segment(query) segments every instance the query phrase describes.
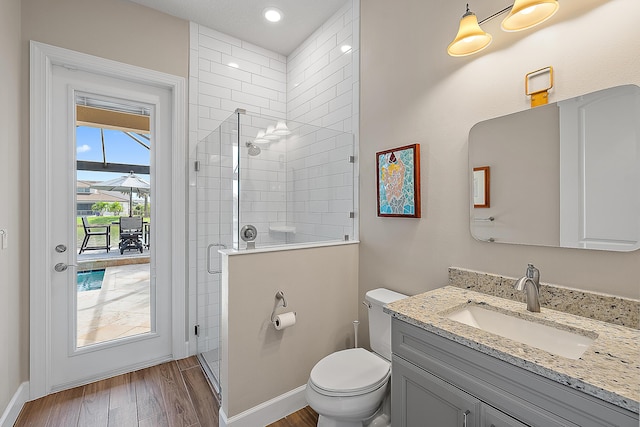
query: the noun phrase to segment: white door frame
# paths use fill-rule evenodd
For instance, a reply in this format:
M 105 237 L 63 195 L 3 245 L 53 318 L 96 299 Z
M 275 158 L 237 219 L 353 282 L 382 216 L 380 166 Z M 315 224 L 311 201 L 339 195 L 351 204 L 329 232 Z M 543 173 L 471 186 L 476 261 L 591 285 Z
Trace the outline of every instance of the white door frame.
M 186 174 L 185 79 L 180 77 L 36 42 L 30 41 L 30 255 L 30 398 L 35 399 L 51 392 L 51 344 L 49 338 L 50 271 L 52 255 L 52 243 L 49 239 L 46 227 L 46 208 L 49 191 L 48 172 L 48 161 L 51 149 L 51 97 L 52 67 L 56 65 L 168 89 L 172 97 L 172 189 L 171 249 L 172 269 L 171 285 L 172 309 L 172 354 L 175 359 L 186 357 L 188 350 L 185 319 L 186 305 L 185 291 L 186 275 Z

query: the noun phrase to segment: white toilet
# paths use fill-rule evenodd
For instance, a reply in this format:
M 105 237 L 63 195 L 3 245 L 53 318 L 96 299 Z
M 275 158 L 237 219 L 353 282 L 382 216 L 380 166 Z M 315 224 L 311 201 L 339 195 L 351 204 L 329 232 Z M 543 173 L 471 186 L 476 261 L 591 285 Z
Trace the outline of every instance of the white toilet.
M 387 289 L 379 288 L 366 293 L 365 299 L 369 308 L 369 324 L 370 342 L 373 353 L 361 348 L 347 349 L 330 354 L 318 362 L 312 370 L 305 391 L 308 404 L 319 414 L 318 427 L 360 427 L 364 426 L 381 427 L 390 426 L 390 405 L 389 398 L 391 367 L 391 317 L 383 311 L 383 306 L 408 296 Z

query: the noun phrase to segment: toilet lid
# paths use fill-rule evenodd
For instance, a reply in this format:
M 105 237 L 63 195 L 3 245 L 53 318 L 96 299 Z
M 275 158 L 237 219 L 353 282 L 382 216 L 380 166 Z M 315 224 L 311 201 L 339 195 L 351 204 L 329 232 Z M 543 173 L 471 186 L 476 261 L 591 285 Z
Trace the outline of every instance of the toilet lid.
M 388 379 L 390 371 L 390 363 L 377 355 L 361 348 L 355 348 L 336 352 L 324 358 L 315 365 L 310 374 L 310 380 L 315 387 L 330 393 L 358 394 L 378 387 Z

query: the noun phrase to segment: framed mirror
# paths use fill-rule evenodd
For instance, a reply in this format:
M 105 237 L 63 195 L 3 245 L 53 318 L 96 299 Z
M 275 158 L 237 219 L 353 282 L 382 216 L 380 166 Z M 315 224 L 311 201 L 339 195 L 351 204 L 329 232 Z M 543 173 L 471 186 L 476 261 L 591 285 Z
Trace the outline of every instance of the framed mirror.
M 480 241 L 618 251 L 632 251 L 640 248 L 640 88 L 634 84 L 611 88 L 481 122 L 472 127 L 469 134 L 470 228 L 472 236 Z M 487 168 L 486 206 L 481 201 L 480 169 L 489 166 L 491 171 L 490 189 Z

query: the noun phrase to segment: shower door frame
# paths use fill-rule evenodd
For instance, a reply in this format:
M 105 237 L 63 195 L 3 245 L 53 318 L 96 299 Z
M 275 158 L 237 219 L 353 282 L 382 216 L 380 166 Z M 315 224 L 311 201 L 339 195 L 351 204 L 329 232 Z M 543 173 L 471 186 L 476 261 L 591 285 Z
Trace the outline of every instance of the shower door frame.
M 197 162 L 196 195 L 196 223 L 198 239 L 203 238 L 206 242 L 197 241 L 198 256 L 196 285 L 197 289 L 197 298 L 205 298 L 205 304 L 196 303 L 196 354 L 207 377 L 214 389 L 221 395 L 220 377 L 221 343 L 220 331 L 221 319 L 220 289 L 222 268 L 219 249 L 232 248 L 234 231 L 232 211 L 226 214 L 222 208 L 226 205 L 232 207 L 228 202 L 228 196 L 224 192 L 232 193 L 225 183 L 229 178 L 224 174 L 225 168 L 231 170 L 231 178 L 233 178 L 233 167 L 224 166 L 234 156 L 232 147 L 239 145 L 239 137 L 236 132 L 235 140 L 230 139 L 226 147 L 223 141 L 223 132 L 222 127 L 226 124 L 234 123 L 235 129 L 239 128 L 239 115 L 242 111 L 238 110 L 220 124 L 209 136 L 198 142 L 196 149 Z M 218 312 L 213 314 L 218 318 L 217 331 L 217 362 L 210 361 L 205 354 L 209 351 L 210 339 L 208 338 L 211 326 L 206 324 L 206 320 L 212 317 L 207 312 L 211 306 L 208 296 L 210 291 L 202 286 L 217 286 L 217 302 Z M 214 213 L 218 225 L 217 234 L 202 230 L 201 215 L 211 215 L 211 199 L 206 197 L 212 194 L 209 188 L 201 188 L 201 184 L 206 182 L 208 187 L 214 178 L 217 178 L 217 208 Z M 210 153 L 205 148 L 204 153 L 200 152 L 201 144 L 207 144 L 210 136 L 218 131 L 217 151 Z M 211 167 L 217 167 L 218 171 L 213 173 L 213 178 L 207 173 Z M 229 226 L 231 233 L 223 233 L 221 228 Z M 214 265 L 211 257 L 217 254 L 218 264 Z M 212 164 L 211 160 L 217 157 L 217 161 Z M 205 207 L 199 207 L 199 203 L 204 203 Z M 227 223 L 223 223 L 225 217 L 229 219 Z M 213 274 L 218 277 L 209 279 Z M 217 363 L 217 367 L 211 366 Z M 225 238 L 230 240 L 225 242 Z

